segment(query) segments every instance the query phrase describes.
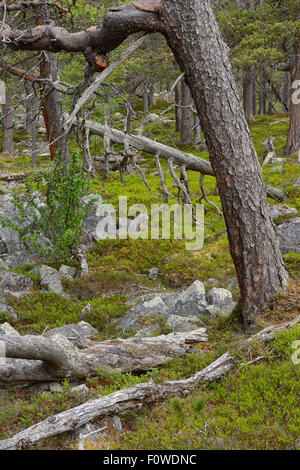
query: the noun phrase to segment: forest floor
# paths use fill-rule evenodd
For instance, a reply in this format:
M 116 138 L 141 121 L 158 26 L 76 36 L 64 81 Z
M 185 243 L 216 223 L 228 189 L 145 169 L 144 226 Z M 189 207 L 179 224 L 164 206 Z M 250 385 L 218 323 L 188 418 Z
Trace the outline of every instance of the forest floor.
M 296 326 L 281 334 L 269 345 L 254 344 L 242 353 L 237 345 L 244 336 L 238 317 L 232 315 L 228 318 L 213 318 L 205 319 L 209 340 L 197 347 L 197 352 L 169 362 L 143 374 L 136 374 L 100 371 L 97 378 L 87 378 L 86 383 L 90 389 L 89 398 L 107 394 L 135 383 L 151 380 L 159 383 L 169 379 L 181 379 L 191 376 L 228 350 L 238 358 L 239 365 L 234 372 L 212 384 L 200 386 L 186 398 L 168 400 L 122 416 L 123 431 L 118 434 L 113 428 L 96 442 L 87 440 L 85 448 L 96 449 L 249 449 L 292 449 L 300 447 L 299 367 L 292 362 L 292 343 L 300 338 L 300 327 Z M 211 278 L 218 280 L 218 287 L 226 287 L 236 276 L 230 255 L 224 221 L 212 206 L 205 205 L 205 243 L 202 251 L 186 251 L 184 240 L 108 240 L 96 242 L 88 255 L 90 273 L 72 281 L 64 281 L 64 287 L 70 298 L 50 293 L 41 293 L 36 278 L 36 292 L 20 299 L 9 299 L 20 319 L 12 324 L 21 334 L 40 333 L 45 329 L 78 322 L 83 307 L 89 302 L 93 308 L 85 319 L 99 331 L 99 340 L 123 336 L 109 320 L 125 313 L 128 308 L 126 301 L 139 295 L 154 292 L 174 292 L 190 285 L 197 278 L 209 288 Z M 31 394 L 22 387 L 0 391 L 0 439 L 4 439 L 29 426 L 59 412 L 72 407 L 87 400 L 71 393 L 70 384 L 65 380 L 62 392 Z M 159 176 L 152 157 L 145 154 L 143 168 L 152 192 L 147 189 L 139 175 L 135 173 L 126 174 L 126 187 L 121 183 L 117 172 L 111 174 L 104 188 L 102 184 L 103 174 L 99 173 L 92 181 L 91 192 L 101 194 L 104 201 L 117 206 L 119 195 L 128 196 L 128 204 L 141 203 L 147 206 L 162 202 Z M 257 329 L 291 320 L 300 314 L 300 255 L 290 253 L 284 256 L 286 263 L 293 276 L 289 289 L 278 295 L 258 320 Z M 287 115 L 257 116 L 250 128 L 261 164 L 265 149 L 261 142 L 273 135 L 276 139 L 274 143 L 277 156 L 282 157 L 288 126 Z M 300 188 L 294 188 L 293 184 L 299 172 L 296 155 L 287 156 L 284 171 L 270 171 L 275 165 L 263 167 L 263 175 L 270 185 L 282 189 L 285 177 L 286 204 L 297 209 L 300 217 Z M 178 144 L 173 124 L 150 123 L 145 129 L 145 135 L 168 145 L 176 144 L 183 150 L 208 159 L 208 152 L 200 152 L 198 146 L 183 147 Z M 30 169 L 30 157 L 22 155 L 21 146 L 18 154 L 9 157 L 0 155 L 0 172 L 26 171 Z M 77 449 L 78 441 L 72 432 L 39 442 L 35 449 Z M 215 178 L 206 176 L 204 182 L 208 198 L 221 208 L 219 196 L 215 193 Z M 199 173 L 188 172 L 194 203 L 199 199 Z M 159 280 L 149 280 L 148 272 L 151 267 L 159 268 Z M 95 155 L 99 151 L 99 138 L 92 137 L 91 148 Z M 31 264 L 14 271 L 30 276 Z M 177 191 L 168 174 L 167 184 L 175 196 Z M 47 158 L 41 157 L 38 161 L 38 167 L 48 164 Z M 169 332 L 162 320 L 159 334 Z M 24 139 L 24 131 L 15 134 L 16 141 Z M 205 441 L 202 434 L 205 424 L 209 423 Z M 7 321 L 6 315 L 0 313 L 0 322 Z M 286 216 L 274 221 L 278 224 L 290 217 Z M 234 299 L 238 298 L 239 293 L 237 288 L 233 293 Z M 162 112 L 161 106 L 150 111 Z

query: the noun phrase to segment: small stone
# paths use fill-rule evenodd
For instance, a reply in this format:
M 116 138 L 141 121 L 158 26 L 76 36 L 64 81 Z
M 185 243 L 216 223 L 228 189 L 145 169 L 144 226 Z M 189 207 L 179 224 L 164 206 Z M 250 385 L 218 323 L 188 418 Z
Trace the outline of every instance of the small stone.
M 214 287 L 218 286 L 219 282 L 218 280 L 213 278 L 210 278 L 206 280 L 206 283 L 212 286 L 216 286 Z
M 0 298 L 0 312 L 6 314 L 14 320 L 18 320 L 18 317 L 13 307 L 6 305 L 5 300 L 6 299 Z
M 159 269 L 155 267 L 154 267 L 150 269 L 149 268 L 148 274 L 148 278 L 151 280 L 158 280 L 159 278 Z
M 276 233 L 279 238 L 280 245 L 280 249 L 282 254 L 286 254 L 290 252 L 295 253 L 300 253 L 300 217 L 295 217 L 286 222 L 283 223 L 276 228 Z
M 61 282 L 59 272 L 55 269 L 49 266 L 45 265 L 38 265 L 31 271 L 34 273 L 39 275 L 41 279 L 41 284 L 42 290 L 47 291 L 53 292 L 60 295 L 64 295 L 64 290 Z
M 79 318 L 81 320 L 85 320 L 85 319 L 87 316 L 92 310 L 92 306 L 88 303 L 82 310 L 80 315 Z
M 49 388 L 50 392 L 62 392 L 63 390 L 63 388 L 61 384 L 57 382 L 54 382 L 49 384 Z
M 112 422 L 117 432 L 120 433 L 122 432 L 122 425 L 120 417 L 118 415 L 114 415 L 112 419 Z
M 59 275 L 62 280 L 64 278 L 69 279 L 73 279 L 76 273 L 76 268 L 74 267 L 69 266 L 65 265 L 61 265 L 60 269 L 59 270 Z
M 87 394 L 91 391 L 90 390 L 85 384 L 81 384 L 74 387 L 73 386 L 71 390 L 72 394 L 73 392 L 77 394 L 83 394 L 81 395 Z
M 16 336 L 20 336 L 19 332 L 12 327 L 9 323 L 5 322 L 1 324 L 0 325 L 0 334 L 3 335 Z

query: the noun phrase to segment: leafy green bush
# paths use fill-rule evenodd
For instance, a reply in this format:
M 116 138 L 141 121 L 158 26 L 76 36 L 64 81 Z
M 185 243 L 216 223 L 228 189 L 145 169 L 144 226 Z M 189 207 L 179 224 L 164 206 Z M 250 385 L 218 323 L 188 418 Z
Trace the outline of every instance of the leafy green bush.
M 58 260 L 69 260 L 80 242 L 83 232 L 85 216 L 93 200 L 83 206 L 82 198 L 89 193 L 89 181 L 81 166 L 80 151 L 76 150 L 70 157 L 70 164 L 66 166 L 58 160 L 52 169 L 35 176 L 34 180 L 27 181 L 24 195 L 15 191 L 13 203 L 19 214 L 22 223 L 30 217 L 33 221 L 33 227 L 29 233 L 7 218 L 2 216 L 1 221 L 3 225 L 18 231 L 20 237 L 29 251 L 35 248 L 42 254 Z M 46 204 L 42 204 L 37 195 L 36 191 L 46 191 Z

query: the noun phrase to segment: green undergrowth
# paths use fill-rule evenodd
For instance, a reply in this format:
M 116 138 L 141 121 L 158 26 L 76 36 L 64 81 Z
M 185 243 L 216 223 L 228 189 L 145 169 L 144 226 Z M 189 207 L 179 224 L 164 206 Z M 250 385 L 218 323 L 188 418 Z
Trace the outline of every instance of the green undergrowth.
M 198 388 L 191 396 L 183 399 L 172 399 L 157 405 L 141 414 L 136 414 L 134 428 L 120 435 L 116 449 L 135 449 L 202 450 L 204 446 L 203 433 L 206 425 L 205 449 L 247 449 L 251 450 L 294 449 L 300 433 L 300 411 L 299 407 L 300 391 L 299 381 L 300 375 L 299 366 L 294 365 L 291 359 L 293 352 L 292 343 L 299 338 L 300 328 L 295 326 L 290 331 L 282 333 L 268 350 L 260 351 L 263 355 L 262 359 L 256 363 L 251 363 L 251 357 L 241 362 L 239 366 L 226 377 L 212 384 Z
M 25 333 L 31 332 L 42 333 L 46 328 L 49 329 L 80 321 L 80 315 L 83 308 L 87 303 L 74 300 L 51 293 L 44 293 L 38 292 L 26 296 L 20 299 L 10 298 L 9 302 L 14 308 L 19 318 L 20 319 L 13 324 L 19 331 Z M 91 312 L 88 312 L 84 320 L 88 322 L 99 331 L 99 339 L 106 339 L 117 334 L 116 330 L 110 322 L 111 319 L 123 315 L 128 308 L 125 304 L 125 297 L 120 295 L 107 297 L 98 297 L 94 298 L 89 302 L 92 308 Z

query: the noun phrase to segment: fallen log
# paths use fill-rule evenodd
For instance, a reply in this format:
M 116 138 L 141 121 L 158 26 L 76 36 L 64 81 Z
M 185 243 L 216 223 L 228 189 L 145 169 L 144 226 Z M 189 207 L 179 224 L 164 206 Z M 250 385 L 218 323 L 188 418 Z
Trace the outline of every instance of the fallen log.
M 69 431 L 74 431 L 92 420 L 112 414 L 117 414 L 124 413 L 150 403 L 167 398 L 172 395 L 183 396 L 192 392 L 197 385 L 214 381 L 227 373 L 234 367 L 235 363 L 233 358 L 227 351 L 208 366 L 191 377 L 183 380 L 171 381 L 167 381 L 162 384 L 155 384 L 151 381 L 147 383 L 137 384 L 103 397 L 93 400 L 50 417 L 45 420 L 30 427 L 18 433 L 12 437 L 0 441 L 0 450 L 20 450 L 33 445 L 43 439 Z M 286 328 L 290 328 L 300 322 L 300 315 L 293 320 L 285 324 L 270 326 L 256 334 L 246 340 L 248 343 L 254 340 L 267 342 L 274 338 L 276 334 Z
M 0 450 L 19 450 L 29 447 L 43 439 L 68 431 L 72 431 L 82 426 L 92 420 L 98 418 L 112 414 L 117 414 L 135 409 L 145 404 L 161 400 L 173 395 L 184 395 L 190 393 L 198 384 L 213 381 L 230 371 L 234 364 L 233 358 L 227 352 L 210 365 L 190 378 L 184 380 L 172 381 L 168 381 L 162 384 L 156 384 L 152 382 L 137 384 L 127 388 L 97 399 L 89 401 L 83 404 L 48 418 L 47 419 L 24 430 L 10 438 L 0 441 Z
M 159 365 L 176 356 L 182 356 L 191 351 L 193 344 L 207 341 L 206 328 L 201 328 L 187 333 L 172 333 L 155 337 L 134 337 L 127 339 L 117 339 L 94 343 L 90 348 L 78 350 L 64 337 L 57 335 L 50 338 L 29 335 L 23 336 L 0 335 L 0 341 L 5 345 L 5 358 L 0 361 L 0 386 L 5 387 L 22 383 L 30 383 L 42 381 L 54 381 L 58 379 L 83 379 L 90 375 L 95 375 L 97 368 L 101 366 L 110 369 L 117 369 L 122 372 L 142 371 L 147 370 Z M 13 358 L 15 361 L 7 361 L 7 358 Z
M 89 120 L 84 120 L 84 126 L 89 128 L 90 133 L 103 138 L 105 134 L 109 133 L 109 138 L 112 142 L 123 145 L 125 144 L 141 151 L 154 155 L 159 155 L 160 158 L 167 160 L 172 159 L 174 164 L 183 165 L 188 170 L 196 171 L 205 175 L 214 176 L 213 170 L 209 161 L 196 156 L 158 142 L 141 135 L 128 134 L 124 132 Z M 279 202 L 283 200 L 284 196 L 282 191 L 278 189 L 268 185 L 266 189 L 267 196 Z M 73 120 L 72 125 L 76 127 L 79 123 L 83 124 L 82 120 Z

